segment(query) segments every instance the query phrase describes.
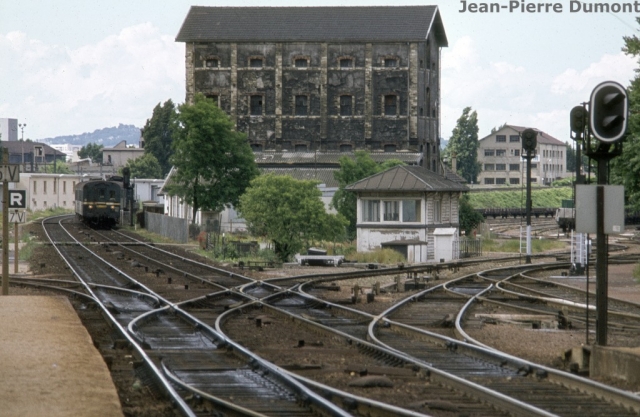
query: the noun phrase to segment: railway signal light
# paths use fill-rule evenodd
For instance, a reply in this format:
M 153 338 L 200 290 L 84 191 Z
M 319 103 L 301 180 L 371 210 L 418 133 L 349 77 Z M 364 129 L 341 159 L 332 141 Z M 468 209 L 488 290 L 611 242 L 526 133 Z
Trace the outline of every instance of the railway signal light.
M 626 132 L 628 117 L 628 98 L 625 88 L 618 83 L 611 81 L 601 83 L 595 87 L 591 95 L 590 104 L 590 129 L 592 134 L 600 141 L 608 143 L 613 143 L 623 138 Z
M 537 144 L 537 132 L 533 129 L 528 128 L 524 130 L 521 134 L 522 138 L 523 149 L 529 153 L 535 151 Z
M 571 131 L 577 134 L 582 134 L 586 126 L 589 115 L 585 108 L 582 106 L 576 106 L 571 110 L 570 115 L 570 123 Z

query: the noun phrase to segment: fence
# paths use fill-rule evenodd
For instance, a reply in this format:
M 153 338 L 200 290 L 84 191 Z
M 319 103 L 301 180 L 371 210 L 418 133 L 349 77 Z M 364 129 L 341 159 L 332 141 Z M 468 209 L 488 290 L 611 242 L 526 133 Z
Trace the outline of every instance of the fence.
M 188 221 L 184 219 L 172 217 L 162 214 L 145 212 L 145 225 L 147 230 L 151 232 L 156 233 L 180 243 L 188 243 Z
M 482 256 L 482 239 L 461 239 L 453 241 L 453 250 L 454 254 L 457 254 L 459 259 L 460 259 L 478 256 Z

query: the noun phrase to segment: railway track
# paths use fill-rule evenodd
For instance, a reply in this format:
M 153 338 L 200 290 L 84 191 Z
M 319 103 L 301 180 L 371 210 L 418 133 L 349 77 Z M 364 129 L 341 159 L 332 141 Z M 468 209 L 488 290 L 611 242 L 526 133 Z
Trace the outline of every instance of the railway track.
M 158 294 L 141 282 L 128 275 L 111 263 L 96 255 L 66 233 L 61 220 L 44 220 L 43 226 L 59 253 L 96 303 L 113 324 L 118 326 L 120 332 L 136 349 L 141 362 L 137 370 L 142 380 L 161 388 L 179 408 L 182 415 L 214 415 L 221 409 L 241 415 L 349 415 L 288 376 L 275 370 L 272 366 L 231 341 L 223 339 L 213 330 L 182 311 L 177 305 Z M 180 381 L 180 374 L 189 364 L 198 366 L 208 363 L 222 365 L 224 369 L 218 368 L 219 372 L 200 373 L 199 386 L 212 388 L 224 386 L 235 378 L 238 384 L 230 388 L 225 394 L 232 393 L 231 398 L 223 398 L 208 391 L 206 405 L 200 396 L 195 403 L 193 393 L 200 391 L 193 381 Z M 109 282 L 109 291 L 93 291 L 91 284 L 103 284 Z M 135 292 L 136 297 L 122 296 L 123 289 L 133 288 L 142 290 Z M 164 371 L 172 366 L 177 368 L 170 373 L 172 382 Z M 149 305 L 148 298 L 158 301 L 162 306 Z M 261 398 L 256 401 L 258 392 Z
M 371 314 L 320 300 L 333 290 L 324 290 L 331 281 L 376 275 L 405 274 L 410 278 L 426 273 L 433 277 L 446 269 L 454 270 L 481 264 L 483 260 L 474 259 L 446 264 L 334 273 L 323 277 L 311 275 L 273 279 L 260 282 L 158 249 L 152 245 L 122 237 L 113 243 L 107 236 L 86 231 L 80 235 L 92 252 L 114 262 L 114 252 L 121 252 L 118 266 L 97 267 L 108 273 L 88 280 L 80 288 L 67 279 L 55 284 L 103 303 L 103 310 L 111 314 L 133 344 L 140 346 L 139 357 L 148 357 L 149 370 L 140 371 L 150 382 L 166 384 L 162 390 L 175 392 L 185 406 L 185 412 L 206 415 L 220 409 L 243 415 L 277 415 L 267 403 L 284 413 L 352 414 L 409 415 L 444 413 L 437 407 L 452 408 L 456 398 L 463 397 L 457 409 L 476 415 L 499 415 L 504 412 L 519 415 L 576 415 L 548 404 L 563 396 L 548 395 L 547 389 L 561 391 L 555 371 L 455 340 L 449 316 L 456 316 L 468 299 L 502 280 L 505 271 L 467 277 L 447 285 L 430 282 L 427 292 L 414 291 L 403 307 L 379 314 Z M 324 377 L 333 372 L 299 364 L 289 364 L 285 373 L 276 358 L 309 350 L 331 357 L 331 349 L 313 345 L 318 339 L 308 334 L 321 334 L 323 343 L 337 339 L 340 345 L 333 357 L 345 351 L 355 367 L 349 367 L 350 377 L 360 369 L 395 372 L 394 379 L 418 390 L 426 383 L 445 401 L 415 393 L 417 400 L 409 406 L 381 400 L 357 388 L 335 389 Z M 298 339 L 287 348 L 273 348 L 274 359 L 266 362 L 242 345 L 251 347 L 250 335 L 273 327 L 271 317 L 278 317 L 278 326 L 305 323 L 286 329 L 284 335 Z M 603 404 L 624 415 L 638 415 L 637 405 L 623 394 L 600 387 L 590 389 L 605 400 L 596 400 L 591 393 L 565 397 L 590 406 L 594 416 Z M 70 269 L 89 270 L 97 263 L 88 254 L 76 255 Z M 521 389 L 538 390 L 540 401 L 524 396 L 518 397 L 506 389 L 514 379 Z M 56 230 L 51 230 L 63 244 L 56 247 L 73 248 L 81 245 Z M 588 392 L 581 379 L 569 386 Z M 518 282 L 509 285 L 532 286 Z M 48 285 L 34 281 L 30 285 Z M 505 257 L 512 261 L 519 257 Z
M 433 322 L 433 317 L 441 312 L 438 301 L 443 291 L 471 296 L 487 290 L 493 285 L 486 281 L 483 289 L 476 279 L 471 276 L 442 285 L 442 291 L 437 291 L 437 287 L 431 288 L 382 314 L 371 324 L 370 338 L 385 346 L 416 358 L 465 379 L 478 382 L 490 389 L 532 405 L 551 414 L 568 416 L 581 415 L 637 415 L 640 411 L 640 398 L 631 394 L 510 356 L 501 354 L 495 356 L 483 348 L 477 348 L 452 338 L 447 338 L 435 332 L 414 326 L 415 321 Z M 506 268 L 492 273 L 473 274 L 477 277 L 489 276 L 496 280 L 522 272 L 522 268 Z M 420 302 L 416 300 L 423 300 L 423 307 L 417 311 L 406 306 Z M 460 302 L 453 306 L 451 311 L 466 303 Z M 435 297 L 435 302 L 430 303 L 431 297 Z M 431 304 L 437 307 L 430 310 Z

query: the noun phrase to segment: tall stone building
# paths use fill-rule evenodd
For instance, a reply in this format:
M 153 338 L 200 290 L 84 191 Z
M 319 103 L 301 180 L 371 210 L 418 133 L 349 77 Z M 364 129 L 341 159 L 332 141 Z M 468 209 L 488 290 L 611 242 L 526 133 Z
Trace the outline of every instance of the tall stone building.
M 254 151 L 339 153 L 363 149 L 373 152 L 408 152 L 421 154 L 422 165 L 436 172 L 441 171 L 439 160 L 440 108 L 440 48 L 447 46 L 447 39 L 437 6 L 363 7 L 194 7 L 190 9 L 176 40 L 186 44 L 186 101 L 191 101 L 197 92 L 216 100 L 219 106 L 228 113 L 239 131 L 246 133 Z

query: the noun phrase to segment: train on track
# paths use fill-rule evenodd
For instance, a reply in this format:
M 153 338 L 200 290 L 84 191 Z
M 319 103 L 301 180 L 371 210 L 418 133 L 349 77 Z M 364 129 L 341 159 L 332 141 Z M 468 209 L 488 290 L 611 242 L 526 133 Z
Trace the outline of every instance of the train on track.
M 132 197 L 131 193 L 132 189 L 130 182 L 130 172 L 128 167 L 123 170 L 123 176 L 112 176 L 106 179 L 92 179 L 78 183 L 75 187 L 75 213 L 83 222 L 94 227 L 111 228 L 120 224 L 122 216 L 122 211 L 126 209 L 130 200 Z
M 485 219 L 490 217 L 494 219 L 499 218 L 507 218 L 511 217 L 515 218 L 520 217 L 526 217 L 526 208 L 487 208 L 485 209 L 477 209 L 476 211 L 483 215 Z M 556 208 L 532 208 L 531 215 L 536 218 L 541 217 L 545 217 L 554 216 L 556 212 Z
M 560 228 L 565 232 L 569 230 L 573 230 L 575 227 L 574 208 L 532 208 L 531 216 L 536 218 L 545 217 L 553 217 Z M 514 217 L 512 218 L 526 217 L 526 208 L 488 208 L 486 209 L 477 209 L 477 212 L 481 213 L 485 219 L 490 218 L 500 218 L 504 219 Z M 635 210 L 625 209 L 625 225 L 640 225 L 640 212 Z

